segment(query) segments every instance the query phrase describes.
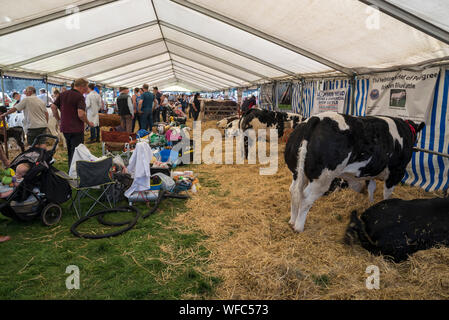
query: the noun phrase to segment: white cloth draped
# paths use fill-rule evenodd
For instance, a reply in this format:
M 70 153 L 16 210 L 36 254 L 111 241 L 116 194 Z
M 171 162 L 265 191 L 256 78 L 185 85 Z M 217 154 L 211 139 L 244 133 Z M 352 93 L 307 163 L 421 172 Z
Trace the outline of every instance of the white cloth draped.
M 127 168 L 129 173 L 133 176 L 134 180 L 130 188 L 124 193 L 125 197 L 129 198 L 132 193 L 136 191 L 144 191 L 150 189 L 150 180 L 151 176 L 150 169 L 150 162 L 153 156 L 152 151 L 148 143 L 144 142 L 140 142 L 136 144 L 136 148 L 133 153 L 130 159 L 129 164 Z

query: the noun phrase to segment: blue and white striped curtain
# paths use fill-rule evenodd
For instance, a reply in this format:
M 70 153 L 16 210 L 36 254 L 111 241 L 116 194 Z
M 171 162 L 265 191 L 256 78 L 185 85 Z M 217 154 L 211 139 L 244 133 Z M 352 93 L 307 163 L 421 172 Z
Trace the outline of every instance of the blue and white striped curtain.
M 274 110 L 274 85 L 273 83 L 270 83 L 266 84 L 262 84 L 260 87 L 260 95 L 259 104 L 261 109 L 272 110 Z
M 437 81 L 434 97 L 433 105 L 431 109 L 430 118 L 426 126 L 421 132 L 421 136 L 417 144 L 418 147 L 425 149 L 442 153 L 449 154 L 449 123 L 448 106 L 449 84 L 449 69 L 443 68 Z M 449 159 L 440 156 L 419 152 L 415 152 L 409 165 L 403 181 L 407 184 L 414 186 L 419 186 L 427 191 L 442 190 L 446 190 L 449 186 Z
M 295 113 L 302 114 L 301 101 L 301 83 L 299 82 L 293 82 L 292 85 L 292 111 Z
M 366 114 L 366 110 L 367 100 L 369 92 L 369 79 L 367 78 L 365 79 L 357 79 L 355 84 L 354 93 L 354 110 L 353 115 L 356 116 L 365 116 Z M 349 110 L 348 109 L 348 114 L 350 114 Z

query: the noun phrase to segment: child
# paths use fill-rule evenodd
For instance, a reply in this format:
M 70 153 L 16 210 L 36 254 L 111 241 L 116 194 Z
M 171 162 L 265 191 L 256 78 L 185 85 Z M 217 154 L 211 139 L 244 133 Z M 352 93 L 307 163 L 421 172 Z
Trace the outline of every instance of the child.
M 16 168 L 16 173 L 13 180 L 13 186 L 14 188 L 18 186 L 23 180 L 23 178 L 29 170 L 31 166 L 27 163 L 20 163 Z M 0 194 L 0 198 L 5 198 L 9 196 L 13 191 L 15 189 L 11 189 L 11 190 L 1 193 Z

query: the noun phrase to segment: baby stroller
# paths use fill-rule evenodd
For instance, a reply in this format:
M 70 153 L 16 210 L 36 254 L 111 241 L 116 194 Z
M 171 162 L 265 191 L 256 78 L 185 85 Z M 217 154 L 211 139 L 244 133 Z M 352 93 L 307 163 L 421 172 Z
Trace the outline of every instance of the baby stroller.
M 69 183 L 64 179 L 58 175 L 58 170 L 52 167 L 53 159 L 52 159 L 60 139 L 55 136 L 43 134 L 36 137 L 31 147 L 27 150 L 16 157 L 9 166 L 15 171 L 19 164 L 25 163 L 29 164 L 30 168 L 20 183 L 8 197 L 0 200 L 0 212 L 4 215 L 18 221 L 31 221 L 39 216 L 44 225 L 51 226 L 56 224 L 60 221 L 62 214 L 62 207 L 59 205 L 71 198 L 71 189 Z M 50 151 L 41 148 L 35 147 L 40 138 L 48 138 L 56 140 L 53 147 Z

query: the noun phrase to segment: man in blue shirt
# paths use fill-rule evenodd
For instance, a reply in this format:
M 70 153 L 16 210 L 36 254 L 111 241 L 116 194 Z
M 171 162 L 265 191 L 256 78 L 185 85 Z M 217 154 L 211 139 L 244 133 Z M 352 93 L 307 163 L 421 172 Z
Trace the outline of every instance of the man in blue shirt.
M 143 91 L 144 91 L 139 102 L 138 110 L 141 112 L 141 122 L 142 128 L 140 129 L 144 129 L 148 131 L 152 131 L 153 123 L 152 115 L 153 111 L 153 109 L 156 105 L 156 101 L 153 94 L 147 90 L 149 89 L 149 84 L 144 84 L 143 87 Z

